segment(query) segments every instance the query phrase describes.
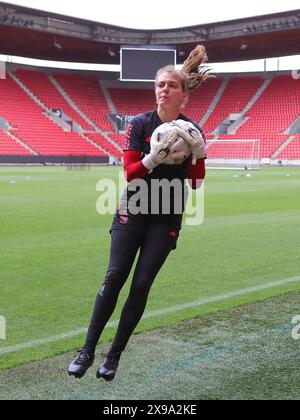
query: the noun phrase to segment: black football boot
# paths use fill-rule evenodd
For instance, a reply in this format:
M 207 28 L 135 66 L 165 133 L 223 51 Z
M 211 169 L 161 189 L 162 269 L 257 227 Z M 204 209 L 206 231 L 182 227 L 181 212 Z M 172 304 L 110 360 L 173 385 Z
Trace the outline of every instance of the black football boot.
M 103 363 L 101 367 L 98 369 L 96 374 L 97 378 L 102 378 L 106 380 L 107 381 L 112 381 L 115 377 L 117 370 L 121 354 L 121 352 L 113 354 L 102 354 L 105 358 Z
M 69 376 L 73 376 L 76 378 L 82 378 L 85 374 L 88 369 L 92 366 L 94 362 L 95 354 L 85 349 L 81 349 L 83 350 L 79 351 L 79 355 L 76 359 L 72 361 L 68 368 L 68 372 Z

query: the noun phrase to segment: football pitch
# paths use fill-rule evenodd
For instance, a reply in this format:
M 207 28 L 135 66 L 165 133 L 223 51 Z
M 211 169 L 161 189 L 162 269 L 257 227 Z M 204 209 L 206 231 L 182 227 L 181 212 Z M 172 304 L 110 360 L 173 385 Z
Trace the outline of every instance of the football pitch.
M 107 350 L 115 332 L 116 324 L 130 285 L 130 278 L 122 291 L 117 308 L 101 339 L 95 365 L 79 383 L 65 374 L 67 366 L 82 345 L 95 297 L 106 273 L 110 242 L 109 231 L 113 215 L 99 215 L 95 209 L 99 195 L 95 187 L 100 179 L 118 180 L 120 168 L 92 167 L 90 172 L 70 171 L 60 167 L 32 168 L 4 168 L 0 170 L 0 318 L 5 321 L 5 339 L 0 339 L 0 398 L 113 399 L 244 399 L 257 398 L 280 399 L 300 399 L 299 341 L 292 337 L 292 319 L 300 313 L 300 265 L 299 248 L 300 226 L 300 168 L 265 168 L 251 172 L 252 177 L 242 177 L 239 170 L 208 170 L 205 186 L 205 220 L 201 226 L 183 226 L 176 251 L 171 254 L 153 285 L 144 317 L 122 358 L 117 378 L 111 385 L 97 381 L 95 375 L 100 353 Z M 41 379 L 38 374 L 44 370 L 50 373 Z

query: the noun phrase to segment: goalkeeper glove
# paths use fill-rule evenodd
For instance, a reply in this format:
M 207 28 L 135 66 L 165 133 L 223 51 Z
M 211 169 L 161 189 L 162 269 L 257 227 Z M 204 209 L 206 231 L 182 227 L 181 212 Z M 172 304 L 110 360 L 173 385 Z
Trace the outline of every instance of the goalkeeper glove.
M 183 138 L 186 143 L 190 146 L 193 156 L 193 164 L 195 164 L 197 160 L 206 157 L 206 147 L 205 142 L 199 130 L 190 123 L 182 120 L 178 120 L 172 122 L 181 138 Z
M 170 149 L 162 146 L 161 148 L 156 148 L 155 150 L 151 150 L 150 154 L 149 154 L 142 160 L 143 164 L 147 169 L 151 171 L 166 160 L 167 159 L 170 152 Z
M 144 166 L 151 171 L 156 167 L 161 164 L 168 159 L 171 149 L 175 142 L 177 138 L 177 133 L 175 129 L 172 134 L 167 137 L 165 141 L 158 142 L 158 138 L 159 134 L 156 129 L 152 135 L 150 143 L 151 145 L 151 151 L 142 161 Z M 173 148 L 172 151 L 173 154 Z

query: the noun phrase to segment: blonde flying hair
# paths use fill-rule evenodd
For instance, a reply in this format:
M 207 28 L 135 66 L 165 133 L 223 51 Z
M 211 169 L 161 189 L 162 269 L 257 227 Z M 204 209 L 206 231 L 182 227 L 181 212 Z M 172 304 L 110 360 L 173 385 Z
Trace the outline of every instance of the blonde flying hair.
M 157 85 L 158 79 L 161 74 L 165 72 L 173 73 L 179 76 L 181 83 L 183 91 L 189 93 L 196 89 L 204 82 L 209 78 L 216 77 L 211 74 L 211 68 L 204 66 L 208 59 L 205 46 L 203 45 L 198 45 L 190 54 L 183 64 L 182 70 L 177 70 L 173 65 L 166 66 L 158 70 L 155 81 L 155 85 Z

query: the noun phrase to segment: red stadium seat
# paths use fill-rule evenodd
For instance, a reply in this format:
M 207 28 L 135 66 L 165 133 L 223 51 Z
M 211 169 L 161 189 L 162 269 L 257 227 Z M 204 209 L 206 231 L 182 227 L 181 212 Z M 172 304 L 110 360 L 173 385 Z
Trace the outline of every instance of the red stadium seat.
M 42 71 L 21 70 L 16 70 L 17 77 L 49 108 L 59 108 L 81 125 L 85 131 L 84 136 L 79 133 L 65 131 L 45 114 L 44 108 L 38 104 L 8 75 L 7 80 L 0 80 L 0 116 L 10 124 L 12 133 L 36 153 L 47 156 L 79 155 L 102 156 L 112 155 L 121 158 L 125 134 L 116 133 L 108 118 L 111 109 L 96 77 L 63 73 L 54 73 L 55 78 L 79 109 L 106 134 L 105 136 L 95 130 L 65 99 Z M 300 82 L 288 76 L 279 75 L 273 78 L 267 88 L 247 113 L 248 120 L 238 129 L 235 135 L 224 135 L 217 137 L 224 140 L 251 139 L 259 139 L 261 143 L 260 157 L 267 158 L 272 157 L 290 136 L 286 131 L 300 114 Z M 264 81 L 261 77 L 232 77 L 214 110 L 204 125 L 207 140 L 215 138 L 213 132 L 230 113 L 240 113 L 255 94 Z M 136 115 L 155 108 L 155 98 L 154 89 L 122 89 L 118 87 L 108 89 L 117 113 L 125 115 Z M 208 110 L 220 87 L 223 78 L 210 79 L 191 95 L 184 113 L 198 123 Z M 0 154 L 31 155 L 29 151 L 0 129 Z M 299 158 L 299 134 L 286 146 L 276 158 Z M 220 145 L 210 147 L 210 155 L 220 155 Z

